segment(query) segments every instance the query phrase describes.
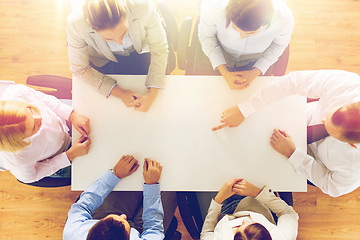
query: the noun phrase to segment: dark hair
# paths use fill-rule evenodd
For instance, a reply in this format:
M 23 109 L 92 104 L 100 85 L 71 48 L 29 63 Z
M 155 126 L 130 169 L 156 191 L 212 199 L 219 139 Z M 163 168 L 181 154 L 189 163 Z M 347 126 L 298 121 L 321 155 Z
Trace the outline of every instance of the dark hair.
M 121 0 L 88 0 L 84 7 L 85 15 L 89 22 L 89 23 L 94 30 L 100 30 L 111 29 L 121 22 L 120 21 L 126 17 L 126 6 L 125 1 Z
M 342 138 L 346 141 L 354 143 L 359 143 L 360 141 L 360 103 L 354 103 L 340 108 L 332 115 L 331 120 L 334 125 L 343 128 Z
M 258 223 L 252 223 L 245 228 L 244 232 L 237 232 L 234 237 L 234 240 L 272 240 L 272 238 L 270 234 L 266 228 L 262 225 Z
M 225 10 L 226 22 L 226 27 L 228 27 L 232 21 L 238 28 L 244 31 L 254 31 L 265 25 L 270 25 L 273 14 L 273 9 L 272 0 L 231 0 Z
M 117 221 L 112 218 L 104 218 L 97 222 L 89 231 L 87 236 L 87 240 L 129 240 L 130 238 L 129 232 L 126 231 L 125 226 L 123 222 Z

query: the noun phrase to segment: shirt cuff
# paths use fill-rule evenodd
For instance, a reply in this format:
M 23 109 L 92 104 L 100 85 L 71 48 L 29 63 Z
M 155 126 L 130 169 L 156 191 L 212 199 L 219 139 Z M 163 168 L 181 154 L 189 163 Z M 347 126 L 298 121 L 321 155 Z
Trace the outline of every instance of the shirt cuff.
M 272 64 L 267 60 L 264 58 L 259 58 L 253 66 L 255 69 L 255 67 L 259 69 L 263 75 L 264 74 L 266 73 L 266 72 Z
M 270 196 L 275 196 L 272 190 L 268 186 L 264 186 L 260 193 L 254 198 L 257 200 L 262 203 L 267 202 L 267 200 L 269 197 Z
M 158 183 L 156 184 L 144 184 L 143 191 L 144 196 L 155 196 L 160 195 L 160 184 Z
M 255 112 L 255 110 L 252 105 L 248 102 L 242 102 L 244 103 L 240 103 L 239 102 L 238 107 L 240 111 L 244 117 L 244 118 L 248 118 L 249 116 Z
M 209 59 L 213 68 L 214 71 L 218 66 L 225 64 L 223 65 L 226 65 L 226 61 L 222 53 L 214 55 L 211 57 L 209 57 Z
M 111 171 L 105 171 L 107 172 L 103 175 L 102 180 L 108 184 L 111 188 L 113 188 L 117 185 L 120 180 L 120 178 L 119 178 L 115 175 L 110 172 Z
M 73 107 L 66 104 L 62 104 L 58 106 L 56 110 L 56 115 L 57 115 L 61 118 L 67 120 L 68 120 L 71 114 L 74 109 Z
M 303 153 L 299 148 L 296 148 L 295 150 L 288 160 L 289 160 L 290 164 L 295 168 L 295 170 L 299 168 L 305 158 L 306 158 L 307 154 Z
M 113 89 L 113 88 L 117 86 L 117 83 L 115 82 L 108 92 L 109 93 L 105 96 L 108 98 L 110 96 L 111 92 Z
M 56 156 L 57 160 L 55 162 L 54 160 L 54 165 L 55 169 L 59 170 L 60 169 L 67 167 L 71 165 L 71 163 L 66 153 L 67 152 L 64 152 Z
M 152 85 L 148 85 L 147 88 L 154 88 L 163 89 L 163 88 L 158 86 Z

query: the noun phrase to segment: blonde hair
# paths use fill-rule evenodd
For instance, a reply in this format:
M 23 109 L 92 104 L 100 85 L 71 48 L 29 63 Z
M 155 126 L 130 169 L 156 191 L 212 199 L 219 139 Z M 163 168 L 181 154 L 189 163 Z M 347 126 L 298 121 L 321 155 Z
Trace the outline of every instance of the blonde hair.
M 0 101 L 0 151 L 13 152 L 17 152 L 23 149 L 28 146 L 30 142 L 24 140 L 24 136 L 26 129 L 25 125 L 26 115 L 26 109 L 31 108 L 36 112 L 40 113 L 38 108 L 25 102 L 17 101 Z
M 126 4 L 124 0 L 87 0 L 87 5 L 86 3 L 84 11 L 89 23 L 94 30 L 102 30 L 111 29 L 115 27 L 122 19 L 126 17 Z

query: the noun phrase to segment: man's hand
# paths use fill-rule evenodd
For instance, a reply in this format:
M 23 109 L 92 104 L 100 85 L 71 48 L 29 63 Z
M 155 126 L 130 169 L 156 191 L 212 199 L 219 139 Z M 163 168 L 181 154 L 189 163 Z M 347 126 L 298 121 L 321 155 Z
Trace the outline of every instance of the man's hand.
M 255 198 L 261 191 L 261 189 L 246 181 L 245 180 L 241 180 L 241 181 L 236 182 L 233 187 L 233 191 L 238 195 L 243 196 L 251 196 Z
M 69 117 L 69 119 L 72 123 L 73 125 L 82 136 L 87 137 L 90 133 L 90 120 L 86 117 L 78 113 L 74 110 L 73 110 Z
M 158 183 L 161 175 L 162 169 L 163 168 L 161 164 L 160 163 L 146 158 L 144 162 L 143 170 L 143 174 L 144 178 L 146 184 L 154 184 Z
M 83 136 L 81 136 L 72 146 L 70 149 L 66 151 L 66 154 L 69 160 L 71 161 L 77 157 L 82 156 L 88 154 L 89 149 L 91 142 L 92 141 L 88 138 Z
M 296 148 L 294 143 L 290 136 L 284 131 L 283 131 L 279 129 L 274 129 L 273 133 L 270 139 L 270 143 L 273 148 L 278 152 L 288 158 L 292 155 Z
M 144 96 L 133 101 L 130 105 L 134 107 L 136 111 L 147 112 L 150 108 L 157 95 L 158 89 L 159 88 L 150 88 L 148 93 Z
M 135 100 L 142 97 L 142 95 L 134 92 L 130 90 L 123 89 L 117 86 L 115 86 L 111 92 L 111 96 L 112 95 L 116 97 L 120 98 L 127 107 L 131 107 L 132 106 L 131 103 Z
M 238 106 L 234 106 L 234 107 L 228 109 L 223 112 L 220 121 L 222 124 L 211 129 L 214 131 L 221 129 L 228 126 L 229 127 L 236 127 L 240 125 L 244 120 L 245 118 L 239 109 Z
M 126 156 L 124 155 L 117 163 L 114 168 L 115 172 L 115 174 L 118 178 L 122 179 L 130 175 L 136 171 L 138 169 L 139 165 L 137 160 L 132 156 L 126 155 Z
M 241 178 L 236 178 L 238 179 L 233 179 L 225 183 L 221 188 L 218 193 L 215 197 L 214 199 L 217 203 L 222 204 L 224 200 L 230 197 L 235 194 L 233 187 L 235 183 L 242 180 Z

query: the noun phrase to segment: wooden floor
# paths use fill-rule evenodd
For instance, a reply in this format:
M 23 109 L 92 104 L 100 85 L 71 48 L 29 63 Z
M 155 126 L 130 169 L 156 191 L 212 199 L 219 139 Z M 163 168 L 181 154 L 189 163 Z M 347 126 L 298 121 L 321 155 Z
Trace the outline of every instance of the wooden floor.
M 38 74 L 53 74 L 71 77 L 67 60 L 67 52 L 65 39 L 67 7 L 66 0 L 0 0 L 0 80 L 13 80 L 19 83 L 24 83 L 27 76 Z M 342 69 L 360 73 L 360 0 L 288 0 L 287 2 L 294 14 L 296 26 L 292 38 L 288 71 L 314 69 Z M 80 193 L 76 192 L 71 192 L 69 187 L 54 189 L 44 189 L 26 186 L 17 182 L 15 178 L 8 172 L 0 172 L 0 240 L 14 239 L 18 240 L 47 239 L 62 239 L 62 231 L 68 210 Z M 335 199 L 322 194 L 317 188 L 309 187 L 308 193 L 294 193 L 294 200 L 295 210 L 300 214 L 298 239 L 326 240 L 331 239 L 360 239 L 360 193 L 359 189 L 350 194 Z M 193 0 L 167 0 L 179 24 L 183 18 L 189 15 L 196 18 L 198 2 Z M 185 240 L 191 239 L 184 228 L 181 223 L 179 227 Z M 175 70 L 175 74 L 184 74 L 179 70 Z

